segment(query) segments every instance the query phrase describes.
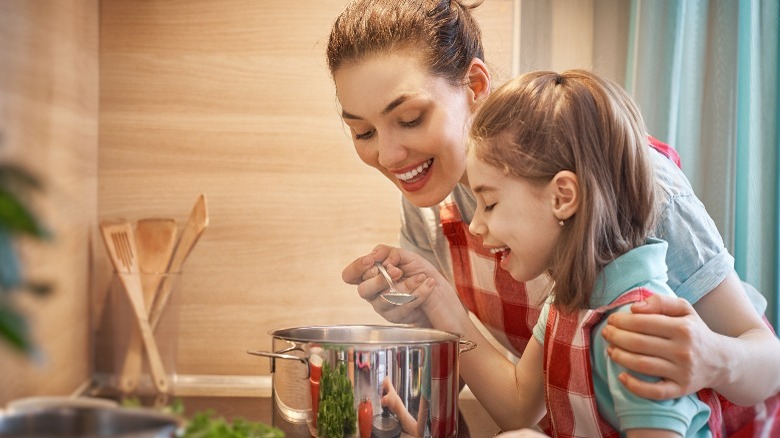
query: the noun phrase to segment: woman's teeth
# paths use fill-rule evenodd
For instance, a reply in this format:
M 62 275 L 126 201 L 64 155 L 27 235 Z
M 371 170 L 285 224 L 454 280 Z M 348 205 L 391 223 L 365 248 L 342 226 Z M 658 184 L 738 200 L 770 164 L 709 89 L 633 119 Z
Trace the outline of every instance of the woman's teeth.
M 424 173 L 425 170 L 429 168 L 433 161 L 433 158 L 421 164 L 421 165 L 416 168 L 404 173 L 400 174 L 394 174 L 397 178 L 404 182 L 409 182 L 417 176 Z

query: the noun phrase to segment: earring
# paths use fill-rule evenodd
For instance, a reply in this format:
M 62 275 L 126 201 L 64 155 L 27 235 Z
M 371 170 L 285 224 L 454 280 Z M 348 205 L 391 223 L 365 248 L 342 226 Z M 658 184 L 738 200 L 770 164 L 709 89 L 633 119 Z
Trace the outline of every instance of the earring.
M 559 226 L 563 227 L 565 223 L 564 220 L 562 220 L 562 219 L 558 221 Z

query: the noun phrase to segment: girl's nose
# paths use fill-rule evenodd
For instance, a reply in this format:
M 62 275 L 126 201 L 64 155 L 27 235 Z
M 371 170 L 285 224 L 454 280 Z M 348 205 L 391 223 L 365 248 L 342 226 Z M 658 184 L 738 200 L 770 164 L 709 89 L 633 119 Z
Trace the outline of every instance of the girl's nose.
M 469 225 L 469 231 L 472 235 L 479 236 L 484 236 L 487 230 L 487 228 L 484 223 L 481 219 L 478 210 L 472 219 L 471 223 Z

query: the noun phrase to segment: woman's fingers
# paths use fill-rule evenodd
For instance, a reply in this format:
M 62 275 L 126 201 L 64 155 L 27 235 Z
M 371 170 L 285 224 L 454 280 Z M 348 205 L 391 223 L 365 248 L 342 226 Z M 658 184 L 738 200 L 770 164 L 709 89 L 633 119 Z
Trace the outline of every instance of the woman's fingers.
M 367 279 L 363 277 L 367 270 L 371 269 L 376 261 L 383 262 L 391 252 L 393 248 L 386 245 L 377 245 L 370 253 L 358 258 L 346 266 L 342 272 L 342 278 L 345 283 L 356 285 Z
M 689 302 L 681 298 L 668 295 L 654 294 L 646 299 L 633 304 L 631 307 L 632 312 L 636 314 L 656 314 L 674 317 L 679 316 L 685 316 L 690 314 L 695 311 Z
M 622 372 L 618 377 L 622 384 L 635 394 L 641 397 L 657 400 L 664 400 L 678 398 L 686 394 L 683 388 L 674 381 L 664 379 L 654 382 L 650 382 L 639 379 L 626 372 Z

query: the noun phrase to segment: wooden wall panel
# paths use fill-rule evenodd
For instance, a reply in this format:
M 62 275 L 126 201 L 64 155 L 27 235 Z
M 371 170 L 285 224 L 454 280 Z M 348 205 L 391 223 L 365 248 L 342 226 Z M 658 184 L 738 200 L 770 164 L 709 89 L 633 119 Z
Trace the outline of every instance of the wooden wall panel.
M 148 2 L 114 0 L 101 2 L 99 198 L 99 218 L 169 216 L 183 223 L 198 193 L 207 194 L 211 223 L 187 261 L 181 296 L 178 371 L 183 374 L 254 375 L 269 374 L 269 360 L 245 354 L 248 348 L 270 348 L 269 331 L 290 326 L 316 324 L 384 323 L 340 277 L 341 269 L 355 257 L 369 251 L 377 243 L 397 243 L 399 195 L 391 183 L 359 161 L 337 111 L 334 89 L 324 62 L 325 41 L 332 21 L 346 2 L 342 0 L 308 2 L 306 8 L 285 0 L 178 1 Z M 485 26 L 486 46 L 492 69 L 506 78 L 511 56 L 512 0 L 490 0 L 477 11 Z M 103 248 L 96 248 L 96 285 L 101 293 L 110 273 Z
M 8 0 L 0 3 L 0 159 L 22 164 L 41 179 L 47 189 L 43 195 L 32 200 L 34 208 L 54 234 L 54 239 L 46 243 L 21 240 L 21 252 L 28 277 L 49 282 L 53 287 L 53 296 L 41 299 L 20 295 L 18 302 L 28 316 L 41 354 L 37 361 L 18 355 L 0 343 L 0 407 L 13 398 L 45 394 L 68 394 L 90 378 L 92 361 L 89 316 L 90 241 L 96 215 L 97 161 L 98 4 L 96 0 L 59 2 L 20 0 Z

